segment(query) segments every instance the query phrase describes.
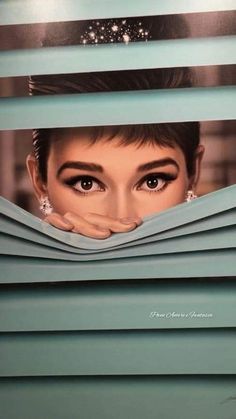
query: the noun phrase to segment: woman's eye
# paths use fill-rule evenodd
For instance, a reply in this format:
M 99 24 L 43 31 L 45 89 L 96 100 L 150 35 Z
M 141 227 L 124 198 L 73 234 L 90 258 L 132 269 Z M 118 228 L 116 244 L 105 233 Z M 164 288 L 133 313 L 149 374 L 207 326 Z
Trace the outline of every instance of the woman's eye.
M 103 191 L 104 189 L 100 183 L 95 179 L 89 176 L 84 176 L 73 180 L 67 183 L 69 184 L 77 191 L 83 193 L 87 193 L 99 191 Z
M 150 192 L 156 192 L 162 190 L 167 184 L 167 180 L 166 180 L 159 176 L 161 175 L 150 175 L 144 179 L 140 184 L 138 189 L 141 189 Z

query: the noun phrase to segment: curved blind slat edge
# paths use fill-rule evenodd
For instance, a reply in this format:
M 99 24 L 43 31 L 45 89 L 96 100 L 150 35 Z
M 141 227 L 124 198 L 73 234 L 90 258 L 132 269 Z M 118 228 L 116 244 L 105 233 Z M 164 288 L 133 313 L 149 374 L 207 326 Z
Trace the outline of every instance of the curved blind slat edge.
M 47 262 L 39 260 L 33 258 L 9 257 L 0 256 L 0 284 L 21 283 L 31 283 L 62 282 L 84 281 L 117 280 L 163 278 L 173 278 L 173 272 L 175 278 L 224 277 L 231 277 L 236 275 L 236 269 L 235 262 L 236 250 L 226 250 L 195 252 L 190 255 L 183 254 L 173 255 L 138 258 L 131 263 L 124 259 L 117 262 L 115 271 L 112 263 L 98 263 L 94 262 L 88 263 L 80 262 L 82 263 L 73 262 L 73 264 L 59 261 L 51 261 Z
M 192 121 L 221 120 L 230 120 L 236 118 L 236 109 L 235 105 L 236 95 L 236 87 L 232 86 L 227 87 L 171 89 L 108 93 L 100 93 L 60 95 L 50 95 L 34 97 L 4 98 L 0 99 L 0 130 L 6 130 L 61 127 L 90 126 L 140 124 Z
M 154 41 L 126 44 L 108 45 L 68 46 L 6 51 L 0 52 L 0 77 L 25 76 L 30 75 L 57 74 L 86 72 L 105 71 L 179 67 L 189 66 L 222 65 L 236 64 L 236 36 L 224 36 L 218 37 Z
M 45 22 L 70 21 L 92 19 L 99 19 L 120 17 L 158 15 L 204 12 L 219 11 L 231 11 L 235 9 L 235 0 L 165 0 L 145 0 L 121 0 L 117 1 L 101 0 L 41 0 L 2 0 L 0 3 L 0 14 L 1 18 L 0 25 L 6 25 L 27 24 Z

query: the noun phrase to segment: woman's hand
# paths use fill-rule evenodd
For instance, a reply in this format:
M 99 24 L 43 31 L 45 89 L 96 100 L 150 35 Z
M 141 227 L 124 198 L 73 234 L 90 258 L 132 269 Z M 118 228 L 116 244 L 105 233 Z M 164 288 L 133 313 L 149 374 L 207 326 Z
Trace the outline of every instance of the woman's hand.
M 69 231 L 83 235 L 89 237 L 97 239 L 104 239 L 109 237 L 112 233 L 116 233 L 127 232 L 132 230 L 142 223 L 142 220 L 139 218 L 114 219 L 114 218 L 101 215 L 93 213 L 89 213 L 82 217 L 74 213 L 68 212 L 62 216 L 57 213 L 53 213 L 47 216 L 44 220 L 53 226 L 62 230 Z

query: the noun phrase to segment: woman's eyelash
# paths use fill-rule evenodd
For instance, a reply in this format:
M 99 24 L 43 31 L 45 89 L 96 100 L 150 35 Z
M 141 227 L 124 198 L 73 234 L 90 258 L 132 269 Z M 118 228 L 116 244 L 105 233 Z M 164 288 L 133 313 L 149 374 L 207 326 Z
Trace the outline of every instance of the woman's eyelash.
M 159 179 L 163 181 L 164 183 L 163 185 L 159 187 L 159 189 L 154 188 L 150 188 L 150 190 L 146 190 L 146 192 L 151 193 L 157 193 L 162 191 L 167 187 L 169 183 L 177 178 L 177 174 L 162 172 L 160 173 L 150 173 L 144 176 L 137 184 L 137 189 L 141 189 L 142 185 L 147 181 L 151 179 Z M 105 185 L 100 181 L 96 178 L 89 175 L 78 175 L 67 179 L 63 182 L 68 186 L 73 187 L 76 191 L 78 193 L 84 195 L 88 195 L 86 194 L 90 193 L 94 191 L 89 192 L 89 188 L 86 192 L 86 190 L 80 190 L 74 187 L 79 182 L 85 181 L 89 181 L 97 184 L 101 190 L 105 190 Z
M 103 189 L 105 188 L 103 183 L 94 177 L 87 175 L 76 175 L 78 176 L 74 176 L 63 181 L 67 186 L 71 186 L 73 187 L 79 182 L 85 181 L 90 181 L 97 184 Z M 89 193 L 89 189 L 87 193 L 85 189 L 83 192 L 76 189 L 77 192 L 82 194 L 86 194 Z
M 163 172 L 159 173 L 150 173 L 144 176 L 143 180 L 145 180 L 150 177 L 158 177 L 164 180 L 171 180 L 176 178 L 178 176 L 175 174 Z
M 138 183 L 140 185 L 147 180 L 151 178 L 159 178 L 163 180 L 168 182 L 169 181 L 175 180 L 177 177 L 177 175 L 176 174 L 168 173 L 150 173 L 142 178 Z
M 150 173 L 145 176 L 138 182 L 137 187 L 138 190 L 143 190 L 148 193 L 159 193 L 165 190 L 169 183 L 177 178 L 177 174 L 163 172 L 161 173 Z M 147 188 L 142 187 L 144 183 L 150 180 L 154 180 L 156 179 L 160 179 L 163 183 L 163 184 L 159 186 L 158 184 L 152 188 L 152 187 L 145 189 Z
M 102 183 L 99 180 L 91 176 L 84 176 L 86 175 L 82 176 L 80 175 L 78 176 L 79 175 L 72 177 L 65 180 L 64 182 L 69 185 L 71 186 L 76 183 L 80 181 L 85 180 L 85 179 L 88 180 L 88 179 L 95 182 L 99 184 L 100 183 Z

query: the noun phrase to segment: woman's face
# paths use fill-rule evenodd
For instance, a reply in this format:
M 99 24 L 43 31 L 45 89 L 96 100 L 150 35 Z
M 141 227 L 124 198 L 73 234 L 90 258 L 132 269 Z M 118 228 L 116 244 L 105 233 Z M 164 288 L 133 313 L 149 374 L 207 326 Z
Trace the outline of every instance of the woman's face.
M 73 212 L 78 215 L 82 216 L 88 213 L 95 213 L 116 218 L 141 217 L 164 210 L 183 202 L 185 198 L 187 190 L 192 187 L 187 172 L 184 154 L 179 147 L 172 148 L 155 145 L 149 145 L 137 146 L 137 144 L 123 145 L 119 143 L 120 138 L 115 138 L 109 141 L 105 138 L 93 144 L 86 135 L 82 135 L 75 130 L 71 130 L 67 136 L 51 144 L 48 162 L 47 182 L 45 189 L 54 211 L 62 215 L 68 212 Z

